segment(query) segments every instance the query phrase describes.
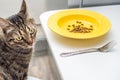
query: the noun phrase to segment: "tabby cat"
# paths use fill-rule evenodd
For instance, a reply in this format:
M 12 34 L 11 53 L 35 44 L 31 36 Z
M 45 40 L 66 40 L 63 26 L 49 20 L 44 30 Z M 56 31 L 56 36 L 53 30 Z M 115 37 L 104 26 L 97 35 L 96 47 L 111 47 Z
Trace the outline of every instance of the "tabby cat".
M 20 11 L 16 14 L 6 19 L 0 18 L 0 80 L 27 80 L 27 74 L 30 60 L 32 55 L 34 42 L 35 42 L 36 34 L 36 29 L 34 20 L 28 14 L 27 8 L 25 0 L 23 0 L 22 5 Z

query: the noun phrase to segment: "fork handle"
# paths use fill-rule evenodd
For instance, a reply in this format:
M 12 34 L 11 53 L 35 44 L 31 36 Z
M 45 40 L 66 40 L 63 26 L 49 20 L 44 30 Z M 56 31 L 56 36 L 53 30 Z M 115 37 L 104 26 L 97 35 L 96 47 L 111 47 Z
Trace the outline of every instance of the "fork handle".
M 67 57 L 76 55 L 86 53 L 95 52 L 99 50 L 96 48 L 91 48 L 89 49 L 81 50 L 70 52 L 61 53 L 60 56 L 65 57 Z

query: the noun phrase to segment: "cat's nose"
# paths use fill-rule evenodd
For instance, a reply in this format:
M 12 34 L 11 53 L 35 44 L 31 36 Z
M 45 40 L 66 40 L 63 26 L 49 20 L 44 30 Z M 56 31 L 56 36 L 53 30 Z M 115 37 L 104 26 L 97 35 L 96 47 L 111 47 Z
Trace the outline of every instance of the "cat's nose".
M 31 45 L 32 47 L 33 41 L 34 40 L 28 40 L 27 44 L 28 42 L 28 45 Z

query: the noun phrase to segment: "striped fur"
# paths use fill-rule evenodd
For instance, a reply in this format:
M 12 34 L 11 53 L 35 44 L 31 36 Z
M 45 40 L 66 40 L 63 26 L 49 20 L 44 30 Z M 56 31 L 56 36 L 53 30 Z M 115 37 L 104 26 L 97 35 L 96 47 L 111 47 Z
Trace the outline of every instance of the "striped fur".
M 2 35 L 0 35 L 0 80 L 27 80 L 27 74 L 30 60 L 32 55 L 33 47 L 35 41 L 36 35 L 36 30 L 34 20 L 31 18 L 30 18 L 28 14 L 26 5 L 25 0 L 23 0 L 23 2 L 20 10 L 19 13 L 12 16 L 7 19 L 0 18 L 0 27 L 2 31 L 0 31 L 1 34 L 2 32 Z

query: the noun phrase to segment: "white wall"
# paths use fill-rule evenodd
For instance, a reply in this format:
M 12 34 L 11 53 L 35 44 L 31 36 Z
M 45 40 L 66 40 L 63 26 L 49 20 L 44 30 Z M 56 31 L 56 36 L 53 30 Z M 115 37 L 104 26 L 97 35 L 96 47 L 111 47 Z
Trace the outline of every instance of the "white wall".
M 39 15 L 44 12 L 48 10 L 59 9 L 67 8 L 67 0 L 26 0 L 26 2 L 28 6 L 29 11 L 34 18 L 35 18 L 36 22 L 36 23 L 40 23 L 39 19 Z M 23 0 L 0 0 L 0 17 L 4 17 L 5 18 L 18 12 L 20 8 L 22 1 Z
M 20 7 L 20 2 L 22 1 L 18 0 L 10 0 L 12 1 L 6 0 L 0 0 L 0 17 L 6 17 L 13 14 L 17 12 L 19 7 Z
M 39 20 L 39 18 L 40 14 L 41 14 L 46 11 L 51 10 L 62 9 L 67 8 L 67 0 L 25 0 L 27 1 L 30 12 L 31 13 L 33 17 L 35 17 L 36 22 L 39 23 L 40 23 Z
M 80 3 L 80 0 L 26 0 L 29 10 L 31 14 L 35 19 L 36 21 L 36 23 L 40 23 L 39 19 L 39 15 L 44 12 L 48 10 L 62 9 L 67 8 L 68 8 L 68 5 L 72 7 L 77 5 L 78 7 Z M 0 0 L 0 17 L 4 17 L 5 18 L 18 12 L 20 8 L 22 1 L 23 0 Z M 112 3 L 120 3 L 120 0 L 83 0 L 83 4 L 84 6 L 93 5 L 105 4 Z

